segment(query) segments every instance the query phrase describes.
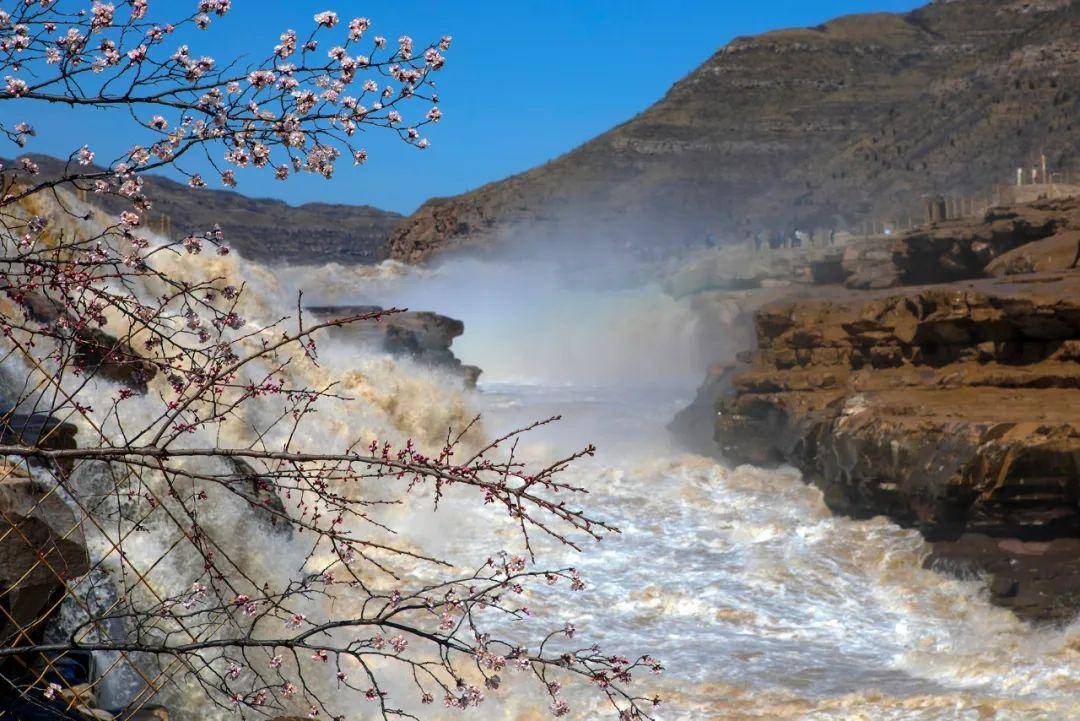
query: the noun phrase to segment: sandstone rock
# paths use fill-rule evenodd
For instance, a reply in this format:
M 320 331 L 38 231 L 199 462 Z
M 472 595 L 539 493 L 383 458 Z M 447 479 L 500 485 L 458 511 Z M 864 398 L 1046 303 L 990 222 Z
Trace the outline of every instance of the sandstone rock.
M 1075 260 L 1080 249 L 1080 229 L 1059 232 L 1047 238 L 1021 246 L 998 257 L 987 266 L 988 274 L 999 277 L 1037 273 L 1047 273 L 1068 270 Z
M 1038 544 L 1010 539 L 993 538 L 982 534 L 965 534 L 956 540 L 934 542 L 932 554 L 925 560 L 928 567 L 954 573 L 990 575 L 988 590 L 992 602 L 1011 609 L 1021 617 L 1035 621 L 1065 623 L 1071 621 L 1080 605 L 1080 539 L 1064 538 Z M 1038 546 L 1038 551 L 1032 550 L 1030 546 Z
M 723 364 L 717 363 L 710 367 L 705 381 L 698 390 L 694 400 L 688 407 L 680 411 L 667 427 L 687 449 L 701 454 L 715 454 L 717 449 L 713 436 L 716 414 L 716 400 L 729 386 L 731 377 L 737 366 L 733 364 Z
M 983 217 L 943 222 L 888 238 L 874 238 L 855 242 L 845 249 L 842 265 L 846 277 L 844 283 L 848 288 L 870 290 L 901 286 L 969 280 L 990 276 L 1000 276 L 1068 269 L 1080 246 L 1080 196 L 1015 206 L 992 208 Z
M 1080 362 L 1074 360 L 1080 335 L 1080 272 L 1031 277 L 1024 283 L 987 280 L 969 283 L 850 293 L 769 305 L 756 314 L 757 349 L 746 365 L 726 372 L 715 419 L 717 441 L 722 454 L 731 461 L 761 464 L 792 463 L 823 489 L 830 508 L 859 518 L 883 514 L 902 524 L 919 528 L 930 540 L 951 542 L 972 534 L 1030 543 L 1080 538 Z M 1021 582 L 1016 593 L 997 593 L 1029 618 L 1058 617 L 1059 611 L 1048 608 L 1043 586 L 1080 580 L 1080 568 L 1050 578 L 1043 570 Z M 1080 584 L 1069 597 L 1080 604 Z

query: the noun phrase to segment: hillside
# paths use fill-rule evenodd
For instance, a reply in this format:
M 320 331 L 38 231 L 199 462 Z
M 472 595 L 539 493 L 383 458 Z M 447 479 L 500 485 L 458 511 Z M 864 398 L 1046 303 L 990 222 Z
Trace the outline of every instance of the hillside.
M 204 189 L 194 190 L 185 185 L 160 176 L 145 175 L 146 192 L 154 204 L 149 221 L 156 228 L 162 212 L 170 218 L 174 235 L 201 234 L 216 222 L 223 228 L 228 244 L 247 258 L 269 263 L 304 264 L 329 262 L 358 263 L 378 262 L 386 257 L 386 242 L 391 230 L 401 219 L 400 214 L 371 207 L 320 203 L 293 206 L 279 200 L 253 198 L 231 191 Z M 63 170 L 64 161 L 48 156 L 32 155 L 45 177 L 57 175 Z M 128 208 L 128 203 L 119 197 L 90 195 L 90 199 L 108 210 L 117 213 Z
M 736 39 L 671 88 L 664 98 L 631 120 L 545 165 L 453 198 L 431 200 L 393 232 L 390 255 L 414 263 L 442 250 L 523 239 L 535 242 L 579 244 L 583 236 L 644 245 L 692 243 L 713 232 L 722 240 L 745 240 L 759 233 L 789 232 L 795 229 L 856 229 L 866 220 L 922 216 L 923 198 L 930 193 L 982 193 L 1045 152 L 1052 168 L 1080 169 L 1080 3 L 1064 0 L 940 0 L 908 14 L 875 14 L 844 17 L 815 28 L 785 30 Z

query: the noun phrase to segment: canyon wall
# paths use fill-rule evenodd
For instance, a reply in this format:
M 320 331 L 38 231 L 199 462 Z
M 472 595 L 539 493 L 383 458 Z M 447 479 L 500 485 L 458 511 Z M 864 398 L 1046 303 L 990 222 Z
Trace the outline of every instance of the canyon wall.
M 936 224 L 893 238 L 870 240 L 844 248 L 841 266 L 846 284 L 803 285 L 753 314 L 754 350 L 717 369 L 675 428 L 712 427 L 720 454 L 731 463 L 793 464 L 824 491 L 827 503 L 836 511 L 857 517 L 883 515 L 920 531 L 937 546 L 932 561 L 970 572 L 991 572 L 995 599 L 1031 619 L 1070 619 L 1080 604 L 1080 270 L 1074 264 L 1080 249 L 1080 198 L 989 210 L 981 219 Z

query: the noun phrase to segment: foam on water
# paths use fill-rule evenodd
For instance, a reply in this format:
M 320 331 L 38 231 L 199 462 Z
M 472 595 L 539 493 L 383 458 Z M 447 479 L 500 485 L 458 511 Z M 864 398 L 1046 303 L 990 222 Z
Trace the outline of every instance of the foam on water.
M 297 441 L 313 449 L 338 449 L 359 438 L 416 438 L 431 445 L 478 410 L 486 411 L 485 428 L 499 431 L 558 412 L 565 421 L 531 435 L 520 452 L 540 461 L 596 441 L 600 453 L 569 471 L 590 490 L 591 508 L 624 530 L 579 555 L 535 538 L 544 565 L 576 564 L 591 585 L 584 595 L 553 587 L 527 598 L 536 618 L 509 633 L 561 626 L 563 618 L 576 622 L 581 636 L 630 655 L 647 652 L 663 659 L 669 671 L 645 682 L 668 700 L 661 719 L 814 719 L 1024 720 L 1080 718 L 1080 627 L 1034 630 L 987 602 L 983 583 L 948 578 L 921 568 L 928 549 L 918 535 L 881 519 L 860 522 L 831 516 L 818 493 L 791 470 L 729 469 L 714 460 L 677 451 L 662 426 L 687 399 L 703 365 L 688 310 L 648 288 L 567 291 L 545 279 L 545 289 L 524 306 L 463 299 L 453 293 L 460 271 L 412 271 L 393 265 L 364 269 L 300 269 L 282 274 L 233 258 L 198 258 L 199 271 L 248 281 L 243 314 L 254 321 L 271 321 L 295 308 L 297 289 L 319 278 L 317 303 L 373 301 L 447 313 L 464 319 L 468 335 L 458 354 L 489 371 L 479 395 L 466 395 L 448 376 L 353 347 L 324 342 L 319 366 L 298 362 L 292 369 L 298 383 L 318 386 L 337 379 L 358 402 L 329 402 Z M 465 567 L 483 560 L 492 547 L 521 548 L 513 526 L 451 493 L 437 514 L 421 491 L 376 517 L 397 526 L 409 547 L 455 559 Z M 303 565 L 304 541 L 266 535 L 242 501 L 223 493 L 200 520 L 222 542 L 222 552 L 260 578 Z M 545 706 L 508 684 L 481 709 L 482 718 L 526 719 L 547 717 Z M 162 695 L 177 719 L 213 718 L 195 684 L 177 678 Z M 148 576 L 165 593 L 188 587 L 199 559 L 173 554 Z M 147 569 L 173 541 L 173 533 L 137 534 L 126 551 L 136 564 Z M 222 429 L 223 443 L 245 443 L 247 424 L 238 420 Z M 129 418 L 153 418 L 153 394 L 128 406 Z M 507 279 L 507 269 L 470 265 L 466 277 Z M 596 718 L 595 699 L 577 694 L 574 718 Z M 277 409 L 258 401 L 248 411 L 250 421 L 266 421 Z M 534 323 L 546 307 L 559 309 L 557 322 Z M 348 609 L 320 609 L 312 600 L 311 619 Z M 460 714 L 434 710 L 428 718 L 455 718 Z M 115 391 L 102 383 L 97 391 L 109 398 Z
M 988 602 L 984 583 L 952 579 L 921 567 L 928 548 L 918 534 L 881 519 L 858 521 L 831 516 L 817 490 L 803 483 L 795 470 L 729 469 L 711 459 L 681 454 L 649 439 L 661 438 L 654 399 L 646 399 L 637 410 L 639 436 L 601 439 L 598 457 L 577 471 L 592 490 L 592 503 L 624 530 L 575 561 L 594 585 L 588 597 L 556 594 L 541 608 L 580 619 L 579 630 L 632 651 L 647 649 L 665 659 L 670 670 L 658 685 L 671 700 L 662 719 L 1051 719 L 1080 717 L 1080 627 L 1035 630 Z M 568 422 L 584 421 L 591 431 L 603 435 L 603 415 L 627 411 L 629 389 L 593 389 L 587 414 L 568 405 Z M 538 391 L 502 386 L 491 400 L 494 417 L 504 408 L 521 409 Z

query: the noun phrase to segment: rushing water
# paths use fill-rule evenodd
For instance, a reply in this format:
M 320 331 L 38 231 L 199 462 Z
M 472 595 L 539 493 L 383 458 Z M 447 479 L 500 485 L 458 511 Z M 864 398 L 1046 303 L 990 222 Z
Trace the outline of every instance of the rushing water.
M 491 416 L 512 422 L 558 409 L 566 416 L 562 427 L 537 443 L 555 446 L 592 437 L 600 444 L 597 458 L 577 470 L 590 480 L 591 502 L 624 530 L 575 561 L 594 585 L 589 595 L 552 598 L 546 610 L 578 618 L 581 631 L 628 650 L 649 650 L 664 659 L 669 669 L 656 685 L 669 702 L 660 712 L 661 719 L 1001 719 L 1080 719 L 1080 628 L 1034 630 L 987 602 L 983 584 L 952 579 L 921 568 L 927 548 L 918 535 L 881 519 L 856 521 L 831 516 L 817 491 L 803 483 L 795 470 L 729 469 L 711 459 L 681 453 L 665 442 L 663 423 L 679 403 L 659 390 L 504 385 L 495 383 L 482 389 Z
M 669 670 L 653 684 L 668 701 L 658 712 L 661 719 L 894 719 L 1000 721 L 1080 718 L 1080 627 L 1034 629 L 988 601 L 984 582 L 957 580 L 922 568 L 929 549 L 918 534 L 881 519 L 860 522 L 831 515 L 817 490 L 804 483 L 794 469 L 729 468 L 714 459 L 683 453 L 669 438 L 664 425 L 689 399 L 693 381 L 685 369 L 699 362 L 693 319 L 669 300 L 643 290 L 541 292 L 526 302 L 484 303 L 492 289 L 448 291 L 437 279 L 428 279 L 420 299 L 440 298 L 443 311 L 466 320 L 465 360 L 489 369 L 478 400 L 492 428 L 516 427 L 534 419 L 561 413 L 562 422 L 531 434 L 529 451 L 539 459 L 594 442 L 599 453 L 572 471 L 591 491 L 589 503 L 623 532 L 570 559 L 592 583 L 589 594 L 556 593 L 536 603 L 540 614 L 575 620 L 582 633 L 628 653 L 649 652 L 663 658 Z M 450 552 L 467 557 L 475 528 L 441 535 Z M 538 332 L 544 347 L 569 347 L 566 363 L 530 353 Z M 520 298 L 512 273 L 498 271 L 505 297 Z M 550 561 L 566 553 L 551 546 L 544 551 Z M 520 708 L 513 703 L 505 718 L 522 718 Z M 417 291 L 405 283 L 404 302 Z M 593 717 L 582 701 L 580 718 Z
M 649 653 L 662 659 L 669 670 L 644 684 L 664 697 L 659 719 L 893 719 L 999 721 L 1080 718 L 1080 627 L 1035 630 L 987 602 L 983 583 L 952 579 L 921 568 L 927 548 L 918 535 L 883 520 L 855 521 L 831 516 L 817 491 L 802 482 L 796 471 L 726 467 L 716 460 L 681 452 L 669 439 L 664 424 L 688 400 L 705 361 L 692 313 L 674 301 L 642 287 L 564 287 L 546 269 L 462 263 L 433 271 L 409 271 L 391 264 L 378 269 L 300 269 L 286 275 L 234 259 L 206 259 L 204 272 L 245 278 L 249 288 L 242 312 L 255 322 L 294 307 L 297 287 L 318 288 L 312 303 L 380 302 L 433 310 L 465 320 L 466 336 L 455 346 L 460 357 L 487 370 L 479 391 L 465 394 L 447 376 L 350 347 L 347 340 L 325 343 L 318 369 L 296 370 L 298 381 L 315 385 L 332 375 L 357 402 L 321 414 L 300 440 L 312 448 L 337 447 L 355 437 L 414 438 L 429 445 L 480 409 L 488 434 L 561 413 L 564 421 L 529 434 L 520 453 L 541 461 L 596 442 L 598 454 L 568 471 L 590 491 L 590 508 L 623 530 L 579 556 L 549 543 L 538 545 L 540 561 L 553 566 L 568 562 L 582 569 L 590 591 L 573 594 L 556 587 L 528 599 L 538 623 L 549 629 L 574 620 L 581 636 L 628 655 Z M 456 508 L 451 497 L 438 513 L 410 507 L 401 528 L 411 544 L 471 566 L 497 546 L 519 543 L 513 528 L 491 521 L 486 510 Z M 280 539 L 246 543 L 258 531 L 245 504 L 223 502 L 208 510 L 203 524 L 220 528 L 233 553 L 262 570 L 303 562 L 302 544 Z M 475 713 L 479 719 L 527 719 L 548 717 L 545 702 L 520 695 L 511 682 Z M 208 717 L 196 688 L 179 681 L 162 696 L 180 720 Z M 190 586 L 184 562 L 156 565 L 151 581 L 165 588 Z M 138 564 L 160 558 L 169 536 L 147 534 L 128 550 Z M 588 696 L 576 695 L 572 718 L 599 718 Z M 128 413 L 155 413 L 152 395 Z M 461 713 L 428 709 L 429 718 L 457 718 Z M 228 442 L 244 428 L 224 428 Z

